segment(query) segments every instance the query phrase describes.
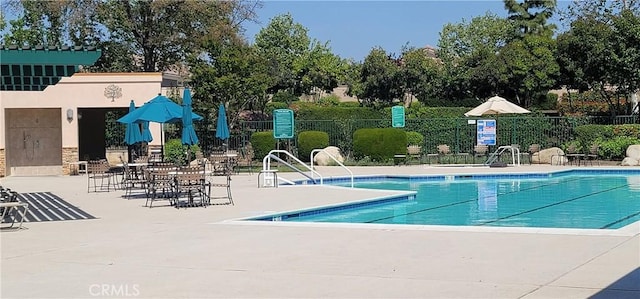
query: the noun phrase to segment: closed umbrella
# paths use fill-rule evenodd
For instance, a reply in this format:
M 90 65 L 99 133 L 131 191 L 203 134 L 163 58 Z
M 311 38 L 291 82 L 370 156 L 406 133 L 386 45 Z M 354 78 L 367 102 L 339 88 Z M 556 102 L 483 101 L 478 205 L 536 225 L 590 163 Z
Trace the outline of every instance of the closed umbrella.
M 230 137 L 230 132 L 228 127 L 226 114 L 225 109 L 223 104 L 221 103 L 219 106 L 217 123 L 216 126 L 216 137 L 224 141 Z
M 153 139 L 152 135 L 149 128 L 149 123 L 148 121 L 144 121 L 142 124 L 142 138 L 143 142 L 151 142 Z
M 141 134 L 139 125 L 134 123 L 127 123 L 126 126 L 125 137 L 124 142 L 129 145 L 132 145 L 143 141 L 142 135 Z M 132 99 L 130 105 L 129 109 L 129 113 L 130 113 L 136 110 L 135 104 L 133 100 Z
M 183 109 L 182 126 L 183 124 L 182 133 L 182 139 L 181 137 L 182 144 L 189 145 L 193 145 L 198 143 L 198 138 L 193 127 L 192 112 L 192 102 L 190 93 L 190 89 L 185 89 L 183 97 Z

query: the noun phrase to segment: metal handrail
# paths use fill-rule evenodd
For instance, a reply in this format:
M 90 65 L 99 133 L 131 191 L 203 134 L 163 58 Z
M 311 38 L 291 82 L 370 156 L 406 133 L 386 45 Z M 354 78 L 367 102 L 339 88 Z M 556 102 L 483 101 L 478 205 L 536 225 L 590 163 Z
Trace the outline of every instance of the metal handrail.
M 311 151 L 310 157 L 310 161 L 311 169 L 313 169 L 314 165 L 314 155 L 321 152 L 325 153 L 328 156 L 334 161 L 343 168 L 350 174 L 351 182 L 351 188 L 355 187 L 354 186 L 354 177 L 353 172 L 337 159 L 327 151 L 324 149 L 315 149 Z
M 306 164 L 287 151 L 285 150 L 271 150 L 263 159 L 263 170 L 271 170 L 271 161 L 272 157 L 276 160 L 276 158 L 283 162 L 280 158 L 273 154 L 276 153 L 282 153 L 288 156 L 294 160 L 298 163 L 302 165 L 307 169 L 313 174 L 317 174 L 320 180 L 320 185 L 324 184 L 323 183 L 323 179 L 322 175 L 317 172 L 310 167 Z M 290 164 L 284 163 L 286 165 L 290 168 L 303 175 L 309 178 L 309 176 L 297 168 Z M 311 177 L 312 180 L 315 181 L 315 178 Z

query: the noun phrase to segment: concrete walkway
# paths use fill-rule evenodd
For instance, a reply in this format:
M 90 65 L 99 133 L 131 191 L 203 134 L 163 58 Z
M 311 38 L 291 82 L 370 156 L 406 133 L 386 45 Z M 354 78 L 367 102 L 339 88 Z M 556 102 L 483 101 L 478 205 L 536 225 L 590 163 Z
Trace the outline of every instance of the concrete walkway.
M 1 298 L 91 298 L 95 297 L 180 298 L 568 298 L 640 298 L 640 222 L 612 231 L 373 225 L 313 224 L 233 221 L 239 218 L 395 194 L 391 191 L 354 190 L 332 187 L 308 186 L 272 188 L 257 188 L 257 174 L 240 174 L 233 177 L 232 183 L 235 206 L 216 206 L 176 209 L 162 202 L 152 209 L 143 207 L 144 199 L 122 199 L 123 192 L 86 193 L 86 176 L 32 177 L 8 177 L 0 179 L 0 184 L 20 192 L 51 192 L 99 219 L 52 222 L 25 223 L 26 229 L 1 232 Z M 568 167 L 530 166 L 503 169 L 418 166 L 358 167 L 350 168 L 357 174 L 423 174 L 552 171 Z M 347 172 L 337 167 L 323 167 L 319 172 L 326 176 L 344 176 Z M 301 178 L 294 173 L 282 173 L 283 177 L 294 179 Z

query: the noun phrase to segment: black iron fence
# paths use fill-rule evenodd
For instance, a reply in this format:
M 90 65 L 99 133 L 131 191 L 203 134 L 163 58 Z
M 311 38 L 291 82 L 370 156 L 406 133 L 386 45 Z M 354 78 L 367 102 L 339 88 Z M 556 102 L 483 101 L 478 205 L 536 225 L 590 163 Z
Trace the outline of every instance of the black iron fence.
M 496 119 L 497 125 L 497 141 L 498 145 L 518 144 L 525 149 L 532 144 L 539 144 L 544 147 L 559 146 L 576 138 L 574 131 L 577 126 L 588 124 L 640 124 L 640 117 L 635 116 L 601 117 L 494 117 L 478 118 L 476 119 Z M 428 152 L 435 152 L 438 144 L 448 144 L 454 152 L 471 152 L 476 142 L 476 126 L 473 120 L 477 118 L 432 118 L 433 119 L 406 119 L 405 124 L 405 130 L 418 132 L 425 136 L 423 151 Z M 362 128 L 376 128 L 391 127 L 391 119 L 345 119 L 341 120 L 295 120 L 295 136 L 304 131 L 322 131 L 329 134 L 330 144 L 341 148 L 345 153 L 350 154 L 352 147 L 352 136 L 355 131 Z M 199 146 L 206 153 L 219 148 L 239 149 L 249 141 L 252 133 L 256 132 L 273 130 L 273 121 L 246 121 L 241 123 L 239 128 L 231 132 L 231 137 L 224 141 L 215 137 L 215 130 L 196 127 L 196 133 L 200 140 Z M 181 137 L 180 124 L 166 124 L 165 129 L 165 140 Z M 110 134 L 106 144 L 113 146 L 123 146 L 123 135 Z M 283 145 L 296 147 L 297 139 L 283 140 Z M 118 123 L 111 123 L 106 126 L 125 126 Z M 123 129 L 111 129 L 112 132 L 123 132 Z

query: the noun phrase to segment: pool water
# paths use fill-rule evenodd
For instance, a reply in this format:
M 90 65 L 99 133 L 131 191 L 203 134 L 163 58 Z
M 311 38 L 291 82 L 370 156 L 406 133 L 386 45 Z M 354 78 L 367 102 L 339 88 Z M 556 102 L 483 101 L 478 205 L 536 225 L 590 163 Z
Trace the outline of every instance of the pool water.
M 318 212 L 311 212 L 280 215 L 277 220 L 288 221 L 403 224 L 476 226 L 535 227 L 560 228 L 616 229 L 640 220 L 640 175 L 565 175 L 551 178 L 461 179 L 438 181 L 388 178 L 358 182 L 354 185 L 358 188 L 417 191 L 416 195 L 364 205 L 358 205 L 351 208 L 333 208 Z

